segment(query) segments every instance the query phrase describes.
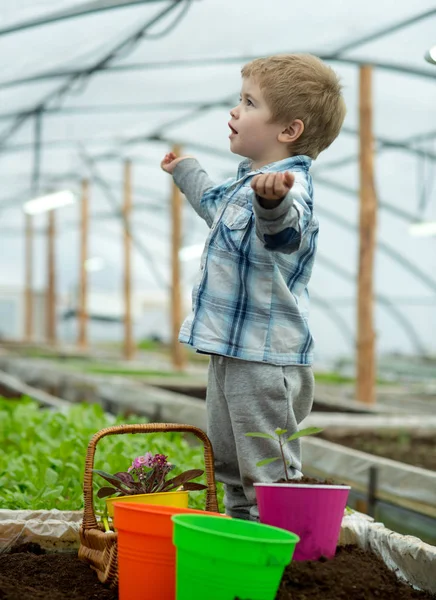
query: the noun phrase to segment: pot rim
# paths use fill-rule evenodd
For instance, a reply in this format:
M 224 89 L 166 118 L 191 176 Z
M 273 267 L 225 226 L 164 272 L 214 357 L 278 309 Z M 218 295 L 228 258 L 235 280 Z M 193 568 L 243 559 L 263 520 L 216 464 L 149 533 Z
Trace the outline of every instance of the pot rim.
M 254 487 L 266 487 L 291 488 L 314 489 L 323 489 L 343 490 L 347 489 L 350 490 L 352 486 L 344 485 L 337 485 L 315 484 L 301 484 L 288 482 L 278 483 L 253 483 Z
M 129 498 L 154 496 L 166 494 L 189 494 L 189 490 L 181 490 L 177 489 L 177 490 L 164 491 L 148 493 L 135 494 L 131 494 L 122 496 L 116 496 L 108 497 L 103 500 L 107 501 L 119 501 L 122 499 Z

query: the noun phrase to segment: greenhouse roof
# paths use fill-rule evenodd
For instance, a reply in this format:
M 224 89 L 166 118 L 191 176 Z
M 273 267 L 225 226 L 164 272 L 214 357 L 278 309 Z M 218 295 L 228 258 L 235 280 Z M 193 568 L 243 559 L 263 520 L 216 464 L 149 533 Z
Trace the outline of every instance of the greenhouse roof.
M 311 284 L 314 326 L 321 353 L 327 354 L 332 340 L 338 354 L 353 348 L 358 247 L 359 129 L 359 66 L 373 64 L 374 133 L 376 145 L 376 190 L 379 203 L 376 272 L 377 328 L 381 350 L 436 354 L 436 342 L 429 332 L 436 327 L 436 237 L 417 238 L 410 235 L 410 225 L 417 221 L 436 221 L 434 174 L 436 154 L 436 65 L 425 61 L 424 54 L 436 44 L 436 3 L 424 0 L 411 3 L 404 0 L 293 3 L 283 0 L 268 3 L 244 0 L 2 0 L 0 11 L 0 168 L 2 187 L 0 198 L 2 249 L 0 260 L 3 283 L 24 284 L 24 230 L 23 203 L 35 195 L 66 188 L 79 192 L 82 178 L 91 178 L 91 255 L 104 257 L 110 268 L 92 275 L 95 285 L 107 289 L 120 288 L 122 259 L 120 214 L 124 158 L 132 160 L 134 187 L 135 288 L 143 290 L 167 290 L 170 278 L 170 178 L 158 168 L 162 156 L 174 143 L 181 144 L 186 153 L 195 154 L 216 181 L 233 174 L 239 161 L 228 148 L 228 112 L 239 96 L 241 66 L 254 57 L 285 52 L 310 52 L 326 60 L 341 76 L 348 111 L 342 134 L 313 165 L 317 209 L 321 227 L 318 261 Z M 78 281 L 78 208 L 73 206 L 58 211 L 58 264 L 61 292 Z M 46 216 L 35 217 L 35 227 L 40 234 L 34 247 L 36 287 L 45 285 L 44 237 Z M 208 228 L 187 208 L 184 214 L 184 246 L 203 243 Z M 188 293 L 198 266 L 195 260 L 184 263 L 184 287 Z

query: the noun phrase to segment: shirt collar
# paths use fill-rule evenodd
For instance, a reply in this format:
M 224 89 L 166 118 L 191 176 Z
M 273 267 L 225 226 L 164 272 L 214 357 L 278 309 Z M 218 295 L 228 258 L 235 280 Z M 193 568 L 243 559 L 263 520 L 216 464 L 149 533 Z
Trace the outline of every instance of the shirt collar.
M 312 159 L 305 155 L 298 155 L 281 160 L 264 166 L 257 170 L 251 171 L 252 160 L 246 159 L 239 164 L 237 175 L 238 180 L 246 176 L 251 173 L 256 174 L 270 172 L 280 172 L 288 170 L 292 170 L 296 168 L 308 171 L 312 163 Z

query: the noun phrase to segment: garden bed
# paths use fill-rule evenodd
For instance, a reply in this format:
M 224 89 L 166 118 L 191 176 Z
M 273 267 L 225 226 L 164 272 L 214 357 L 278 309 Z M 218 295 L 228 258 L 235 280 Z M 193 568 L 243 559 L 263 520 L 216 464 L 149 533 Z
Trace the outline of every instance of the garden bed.
M 323 439 L 361 451 L 388 458 L 419 467 L 436 471 L 436 455 L 435 434 L 412 432 L 405 430 L 392 431 L 360 432 L 356 435 L 356 432 L 349 432 L 346 434 L 329 431 L 325 432 L 320 435 Z
M 331 561 L 322 560 L 318 561 L 293 562 L 285 570 L 276 600 L 365 600 L 375 598 L 379 600 L 429 600 L 436 597 L 431 594 L 416 590 L 397 579 L 396 575 L 372 552 L 365 552 L 357 547 L 351 545 L 338 548 L 337 556 Z M 20 600 L 27 598 L 34 600 L 117 600 L 118 596 L 117 590 L 111 589 L 100 584 L 94 572 L 85 564 L 79 561 L 76 554 L 46 555 L 37 544 L 16 548 L 15 552 L 0 557 L 0 599 L 5 600 Z M 207 590 L 200 596 L 207 600 Z
M 197 399 L 167 391 L 127 377 L 85 374 L 63 370 L 46 361 L 34 360 L 26 360 L 0 356 L 0 383 L 16 393 L 27 395 L 37 400 L 40 404 L 51 405 L 59 407 L 82 402 L 99 405 L 107 412 L 117 415 L 121 414 L 128 415 L 135 414 L 146 418 L 152 422 L 173 422 L 193 425 L 205 429 L 206 425 L 205 404 Z
M 410 536 L 403 536 L 386 529 L 381 523 L 375 523 L 368 517 L 355 513 L 343 518 L 338 554 L 332 561 L 324 561 L 293 563 L 286 569 L 276 600 L 373 600 L 429 600 L 436 597 L 436 583 L 434 575 L 436 567 L 436 548 Z M 26 536 L 14 537 L 19 543 L 11 548 L 8 544 L 9 553 L 0 554 L 0 600 L 21 600 L 25 598 L 36 600 L 114 600 L 118 598 L 117 592 L 102 585 L 93 570 L 86 564 L 79 561 L 76 552 L 71 552 L 71 539 L 64 538 L 53 544 L 53 534 L 48 531 L 43 532 L 38 528 L 27 526 Z M 72 521 L 77 522 L 76 516 L 69 513 L 58 513 L 57 533 L 61 531 L 62 516 L 65 514 L 65 528 L 78 538 L 76 528 L 71 526 Z M 39 544 L 50 550 L 65 550 L 61 553 L 47 553 Z M 418 592 L 412 585 L 428 592 Z M 207 599 L 207 592 L 197 598 Z
M 341 399 L 333 398 L 330 390 L 325 391 L 325 386 L 318 385 L 316 389 L 312 412 L 317 412 L 334 413 L 339 412 L 349 414 L 370 414 L 376 411 L 372 408 L 362 404 L 357 403 L 351 400 L 345 402 Z M 201 384 L 195 384 L 185 381 L 171 381 L 155 378 L 149 378 L 148 384 L 169 392 L 178 393 L 190 397 L 199 399 L 204 401 L 206 398 L 207 385 Z

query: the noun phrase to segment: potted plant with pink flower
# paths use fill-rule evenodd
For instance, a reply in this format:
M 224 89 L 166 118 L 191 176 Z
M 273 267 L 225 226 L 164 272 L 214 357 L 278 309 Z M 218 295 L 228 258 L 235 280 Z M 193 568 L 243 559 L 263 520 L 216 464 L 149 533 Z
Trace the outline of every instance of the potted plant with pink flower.
M 176 466 L 168 461 L 168 456 L 147 452 L 143 455 L 136 457 L 126 472 L 119 472 L 112 474 L 99 470 L 92 470 L 109 483 L 111 487 L 106 485 L 100 488 L 97 494 L 98 498 L 106 498 L 107 514 L 112 517 L 114 513 L 113 503 L 121 501 L 148 504 L 154 504 L 176 506 L 184 508 L 188 507 L 188 492 L 206 489 L 205 485 L 192 481 L 202 475 L 204 471 L 200 469 L 193 469 L 185 471 L 168 480 L 168 475 Z

